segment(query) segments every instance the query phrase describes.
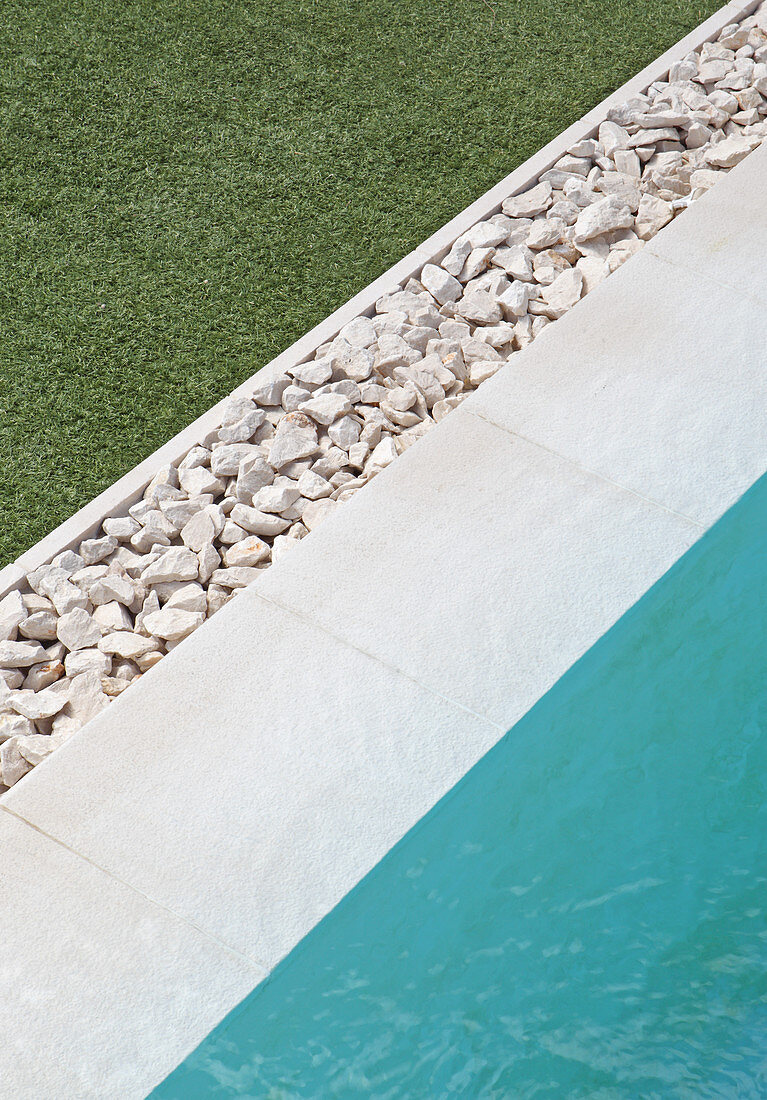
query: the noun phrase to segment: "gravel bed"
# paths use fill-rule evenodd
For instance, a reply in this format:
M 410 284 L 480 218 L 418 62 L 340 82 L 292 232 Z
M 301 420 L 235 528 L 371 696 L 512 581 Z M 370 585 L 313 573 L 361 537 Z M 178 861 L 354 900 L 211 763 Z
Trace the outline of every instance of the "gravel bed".
M 9 788 L 318 525 L 575 303 L 609 275 L 767 137 L 767 9 L 766 5 L 672 67 L 668 78 L 611 110 L 594 138 L 580 141 L 527 192 L 506 199 L 500 212 L 462 234 L 439 265 L 427 264 L 419 276 L 378 299 L 374 316 L 357 317 L 309 361 L 254 389 L 251 399 L 231 398 L 219 428 L 190 450 L 178 466 L 161 468 L 127 516 L 105 518 L 100 534 L 29 574 L 23 584 L 0 601 L 0 793 Z

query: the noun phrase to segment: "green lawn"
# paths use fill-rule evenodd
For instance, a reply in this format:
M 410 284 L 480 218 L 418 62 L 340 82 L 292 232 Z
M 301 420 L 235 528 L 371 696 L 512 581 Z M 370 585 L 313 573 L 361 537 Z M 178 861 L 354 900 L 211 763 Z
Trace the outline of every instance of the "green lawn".
M 12 559 L 217 400 L 713 11 L 717 3 L 680 0 L 323 0 L 5 0 L 0 46 L 0 272 L 0 462 L 0 565 Z

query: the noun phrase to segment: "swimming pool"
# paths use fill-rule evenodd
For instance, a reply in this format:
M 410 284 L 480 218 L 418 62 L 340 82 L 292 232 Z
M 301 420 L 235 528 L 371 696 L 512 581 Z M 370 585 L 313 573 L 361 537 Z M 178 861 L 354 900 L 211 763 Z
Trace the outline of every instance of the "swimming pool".
M 160 1100 L 216 1096 L 277 1097 L 762 1097 L 767 1090 L 767 478 L 763 478 L 553 688 L 151 1095 Z

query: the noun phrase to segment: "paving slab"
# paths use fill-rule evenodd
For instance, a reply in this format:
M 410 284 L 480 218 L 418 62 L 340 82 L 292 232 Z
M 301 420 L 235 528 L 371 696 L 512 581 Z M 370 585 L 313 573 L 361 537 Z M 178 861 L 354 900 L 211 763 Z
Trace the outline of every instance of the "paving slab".
M 270 969 L 498 739 L 503 730 L 449 703 L 356 649 L 262 599 L 251 589 L 228 605 L 136 685 L 142 690 L 124 694 L 58 754 L 38 766 L 34 782 L 19 782 L 3 803 L 163 905 Z
M 705 271 L 706 276 L 765 306 L 767 300 L 767 144 L 763 144 L 729 172 L 692 208 L 647 243 L 645 251 L 659 257 L 676 268 L 682 267 L 694 272 Z M 721 340 L 721 325 L 729 323 L 726 316 L 716 315 L 709 317 L 701 314 L 702 327 L 709 329 L 713 344 Z M 700 232 L 701 221 L 705 224 L 705 233 Z
M 462 409 L 452 414 L 326 523 L 298 551 L 277 563 L 255 585 L 260 594 L 289 608 L 507 730 L 701 534 L 700 527 Z
M 464 407 L 502 427 L 702 525 L 711 525 L 767 468 L 767 375 L 764 349 L 767 344 L 767 303 L 724 286 L 703 262 L 697 272 L 643 252 L 594 291 L 479 390 Z M 685 241 L 693 230 L 675 233 L 688 217 L 700 236 L 710 210 L 704 198 L 697 209 L 678 219 L 667 231 Z M 762 160 L 762 185 L 767 188 L 767 160 Z M 762 253 L 767 278 L 767 249 Z
M 0 1096 L 12 1100 L 22 1097 L 49 1100 L 91 1097 L 107 1100 L 138 1100 L 179 1061 L 179 1033 L 190 1050 L 219 1019 L 224 1005 L 234 1006 L 264 975 L 259 968 L 5 810 L 0 810 L 0 874 L 3 971 L 0 1001 Z

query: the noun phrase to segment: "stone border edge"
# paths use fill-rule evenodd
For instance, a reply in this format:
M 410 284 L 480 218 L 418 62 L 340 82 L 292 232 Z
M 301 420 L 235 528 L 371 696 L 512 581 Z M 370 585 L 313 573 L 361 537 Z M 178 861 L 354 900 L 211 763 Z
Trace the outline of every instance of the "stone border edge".
M 511 195 L 526 190 L 576 142 L 594 136 L 610 107 L 646 90 L 654 81 L 665 78 L 671 65 L 718 36 L 723 27 L 747 17 L 759 6 L 760 0 L 731 0 L 701 24 L 511 172 L 404 257 L 185 428 L 0 571 L 0 599 L 16 587 L 29 572 L 97 533 L 105 517 L 126 515 L 161 466 L 178 462 L 198 442 L 219 425 L 223 406 L 231 396 L 250 396 L 254 387 L 311 358 L 318 346 L 333 339 L 344 325 L 359 315 L 372 314 L 377 298 L 395 286 L 417 276 L 426 263 L 437 263 L 446 255 L 455 239 L 478 222 L 500 211 L 502 202 Z

